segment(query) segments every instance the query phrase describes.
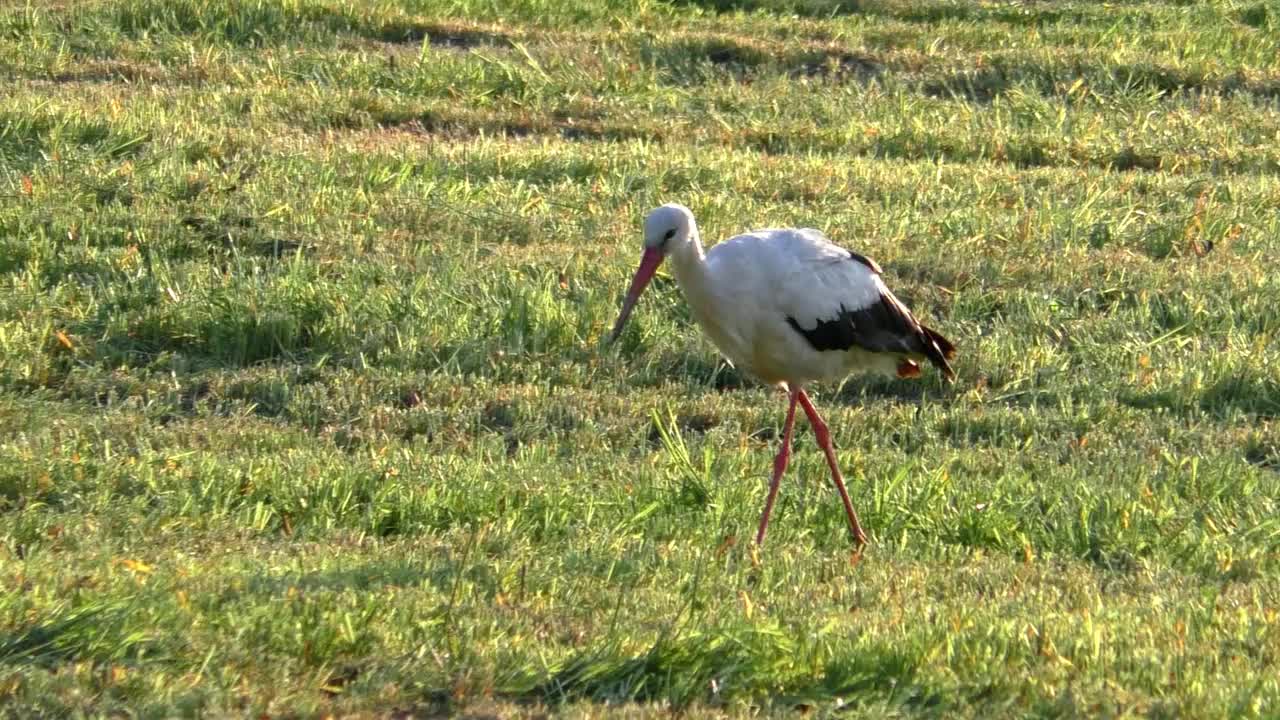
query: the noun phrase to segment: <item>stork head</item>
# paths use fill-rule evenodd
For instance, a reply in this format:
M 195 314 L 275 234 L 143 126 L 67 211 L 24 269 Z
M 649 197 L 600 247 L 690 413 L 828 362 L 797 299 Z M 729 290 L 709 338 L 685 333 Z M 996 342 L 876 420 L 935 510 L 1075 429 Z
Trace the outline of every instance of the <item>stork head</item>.
M 640 264 L 634 276 L 609 340 L 613 341 L 619 336 L 636 303 L 658 268 L 669 253 L 687 243 L 696 231 L 693 215 L 687 207 L 672 202 L 651 210 L 645 217 L 643 228 L 643 252 Z

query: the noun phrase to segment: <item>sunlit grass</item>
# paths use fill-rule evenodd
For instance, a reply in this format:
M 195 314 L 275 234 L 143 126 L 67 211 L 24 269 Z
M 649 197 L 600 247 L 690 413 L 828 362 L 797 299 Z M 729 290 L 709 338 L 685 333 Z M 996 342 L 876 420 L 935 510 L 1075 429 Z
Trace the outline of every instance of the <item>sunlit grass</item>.
M 14 715 L 405 717 L 473 712 L 512 716 L 836 714 L 858 717 L 1096 716 L 1267 717 L 1277 712 L 1280 416 L 1280 252 L 1280 12 L 1267 2 L 1047 4 L 811 0 L 423 2 L 126 0 L 2 5 L 0 20 L 0 498 L 0 709 Z M 810 225 L 878 260 L 902 298 L 959 345 L 957 384 L 856 377 L 817 392 L 873 546 L 854 558 L 824 463 L 804 422 L 763 551 L 750 547 L 785 403 L 715 358 L 669 277 L 658 277 L 617 346 L 601 344 L 638 256 L 642 212 L 671 199 L 691 206 L 709 243 L 753 226 Z

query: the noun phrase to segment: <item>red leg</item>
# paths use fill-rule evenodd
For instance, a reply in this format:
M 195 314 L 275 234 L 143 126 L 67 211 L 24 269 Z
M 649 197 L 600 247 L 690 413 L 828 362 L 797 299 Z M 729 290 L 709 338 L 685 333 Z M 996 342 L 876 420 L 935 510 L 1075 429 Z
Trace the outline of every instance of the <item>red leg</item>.
M 803 392 L 792 388 L 789 392 L 789 404 L 785 423 L 781 447 L 775 458 L 773 474 L 765 505 L 760 522 L 756 541 L 757 545 L 762 545 L 767 528 L 771 511 L 778 491 L 781 478 L 788 464 L 796 409 L 797 397 Z
M 809 419 L 817 440 L 824 453 L 831 472 L 833 481 L 841 497 L 847 516 L 851 532 L 856 543 L 863 545 L 868 544 L 868 539 L 861 525 L 856 512 L 853 507 L 842 478 L 830 437 L 828 428 L 804 390 L 800 389 L 798 393 L 800 402 L 804 409 Z

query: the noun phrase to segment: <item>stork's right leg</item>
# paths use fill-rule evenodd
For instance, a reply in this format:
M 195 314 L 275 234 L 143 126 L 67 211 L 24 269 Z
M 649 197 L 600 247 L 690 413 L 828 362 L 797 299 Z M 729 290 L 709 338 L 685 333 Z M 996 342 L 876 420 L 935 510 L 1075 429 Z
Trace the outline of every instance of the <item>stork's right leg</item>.
M 805 392 L 800 388 L 798 398 L 809 419 L 817 440 L 824 453 L 832 475 L 832 479 L 838 491 L 845 509 L 851 533 L 855 542 L 860 546 L 868 545 L 868 538 L 853 507 L 842 477 L 827 426 Z
M 757 545 L 762 545 L 767 528 L 771 511 L 778 491 L 781 478 L 788 464 L 797 402 L 802 391 L 797 387 L 788 389 L 789 397 L 789 404 L 785 422 L 781 447 L 775 458 L 773 474 L 765 505 L 760 522 L 756 541 Z

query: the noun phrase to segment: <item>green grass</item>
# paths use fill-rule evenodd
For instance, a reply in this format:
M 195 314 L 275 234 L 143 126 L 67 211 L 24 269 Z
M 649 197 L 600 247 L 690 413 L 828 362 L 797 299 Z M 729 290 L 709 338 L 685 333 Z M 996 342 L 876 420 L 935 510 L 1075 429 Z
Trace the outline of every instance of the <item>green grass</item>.
M 1280 7 L 1273 2 L 1012 3 L 885 0 L 476 1 L 123 0 L 0 5 L 0 575 L 0 716 L 406 717 L 472 713 L 504 716 L 785 715 L 868 717 L 1274 717 L 1280 706 L 1280 166 Z M 709 242 L 759 225 L 808 224 L 876 259 L 911 307 L 960 346 L 956 385 L 856 377 L 818 393 L 873 547 L 858 559 L 806 423 L 762 553 L 750 550 L 785 401 L 717 361 L 668 276 L 657 280 L 616 348 L 601 344 L 639 255 L 642 212 L 670 199 L 692 207 Z

